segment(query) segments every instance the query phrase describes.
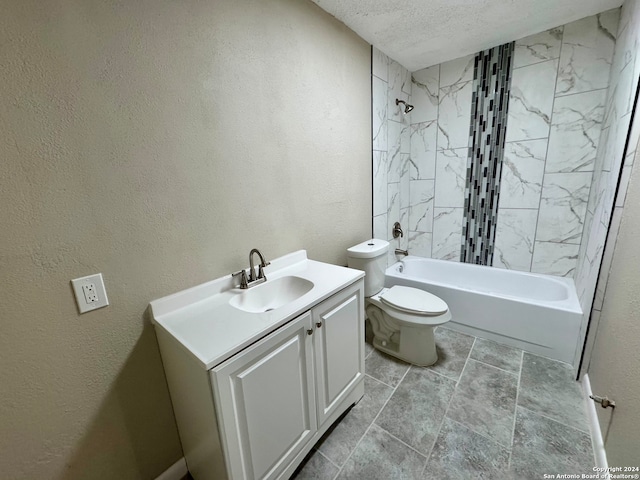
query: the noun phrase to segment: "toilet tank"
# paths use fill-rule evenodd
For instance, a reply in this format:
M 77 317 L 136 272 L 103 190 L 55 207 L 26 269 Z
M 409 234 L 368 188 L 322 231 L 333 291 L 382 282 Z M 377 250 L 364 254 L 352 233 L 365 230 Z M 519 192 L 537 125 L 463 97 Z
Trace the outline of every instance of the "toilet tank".
M 365 297 L 369 297 L 378 293 L 384 286 L 386 263 L 387 265 L 387 253 L 389 246 L 389 242 L 379 239 L 372 239 L 353 246 L 347 250 L 347 263 L 348 267 L 364 271 L 366 275 L 364 279 L 364 293 Z

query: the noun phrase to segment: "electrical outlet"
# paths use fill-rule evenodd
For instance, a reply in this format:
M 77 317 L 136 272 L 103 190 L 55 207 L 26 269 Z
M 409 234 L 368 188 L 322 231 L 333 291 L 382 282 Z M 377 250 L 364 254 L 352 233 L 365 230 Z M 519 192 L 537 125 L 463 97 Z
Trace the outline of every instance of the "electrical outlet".
M 82 288 L 86 302 L 87 303 L 92 304 L 98 302 L 98 296 L 96 292 L 96 289 L 95 284 L 91 283 L 87 284 L 89 285 L 82 285 Z
M 92 275 L 71 280 L 72 286 L 75 294 L 77 306 L 81 314 L 90 311 L 109 305 L 101 272 L 98 274 Z

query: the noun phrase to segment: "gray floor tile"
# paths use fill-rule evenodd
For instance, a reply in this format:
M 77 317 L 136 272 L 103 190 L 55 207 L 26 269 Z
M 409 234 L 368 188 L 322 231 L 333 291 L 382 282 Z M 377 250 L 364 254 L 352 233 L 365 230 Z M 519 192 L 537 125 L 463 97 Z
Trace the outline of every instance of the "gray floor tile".
M 477 434 L 463 426 L 449 419 L 445 419 L 424 472 L 423 479 L 453 479 L 457 480 L 480 479 L 504 479 L 508 470 L 509 454 L 508 449 Z
M 460 333 L 446 328 L 438 327 L 435 331 L 435 337 L 438 360 L 435 364 L 427 368 L 454 379 L 458 379 L 464 367 L 465 363 L 474 341 L 475 337 Z
M 543 474 L 564 473 L 580 474 L 587 473 L 593 474 L 592 470 L 594 463 L 590 438 L 588 434 L 541 416 L 518 406 L 511 461 L 511 468 L 514 473 L 514 477 L 520 479 L 542 479 Z
M 504 345 L 488 340 L 477 338 L 473 346 L 470 356 L 471 358 L 479 361 L 514 373 L 519 374 L 520 370 L 522 355 L 522 350 Z
M 338 467 L 334 465 L 320 453 L 315 450 L 312 450 L 303 463 L 297 470 L 291 478 L 291 479 L 302 480 L 333 480 L 339 471 Z
M 375 349 L 374 349 L 365 360 L 365 370 L 366 374 L 390 386 L 395 387 L 400 381 L 409 368 L 410 364 L 391 356 L 385 354 Z
M 470 359 L 467 364 L 458 384 L 447 413 L 448 417 L 468 427 L 474 431 L 486 436 L 505 446 L 511 445 L 516 402 L 517 386 L 517 376 L 489 365 L 486 365 Z
M 574 380 L 573 368 L 569 365 L 525 352 L 523 362 L 518 400 L 518 405 L 584 431 L 588 432 L 588 427 L 584 402 L 579 383 Z
M 338 479 L 371 480 L 402 480 L 419 479 L 425 463 L 426 458 L 402 443 L 374 424 L 363 438 L 352 455 L 342 469 Z
M 372 378 L 365 376 L 365 396 L 349 412 L 326 433 L 316 447 L 328 458 L 337 465 L 342 466 L 366 431 L 370 424 L 378 414 L 393 392 L 392 388 Z
M 397 388 L 375 422 L 381 427 L 425 455 L 429 453 L 436 439 L 443 417 L 456 385 L 455 381 L 442 376 L 420 367 L 412 367 Z

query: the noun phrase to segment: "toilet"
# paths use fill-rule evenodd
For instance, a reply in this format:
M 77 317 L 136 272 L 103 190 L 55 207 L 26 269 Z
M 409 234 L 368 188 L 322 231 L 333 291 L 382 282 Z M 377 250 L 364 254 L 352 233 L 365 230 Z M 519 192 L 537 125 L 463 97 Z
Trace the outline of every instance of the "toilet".
M 374 335 L 373 346 L 383 352 L 413 364 L 426 367 L 433 364 L 438 360 L 434 336 L 434 327 L 448 322 L 451 318 L 449 308 L 443 300 L 434 295 L 419 289 L 403 286 L 394 286 L 384 289 L 385 272 L 389 242 L 377 239 L 371 239 L 347 249 L 348 267 L 363 270 L 366 274 L 364 279 L 365 311 L 371 323 Z

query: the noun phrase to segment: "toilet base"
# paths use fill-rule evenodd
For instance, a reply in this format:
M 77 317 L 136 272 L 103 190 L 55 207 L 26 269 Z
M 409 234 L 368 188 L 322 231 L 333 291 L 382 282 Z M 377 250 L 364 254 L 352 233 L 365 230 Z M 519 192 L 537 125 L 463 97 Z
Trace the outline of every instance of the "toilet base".
M 366 309 L 367 315 L 371 322 L 374 335 L 373 342 L 374 348 L 394 357 L 419 366 L 430 366 L 437 362 L 438 358 L 434 335 L 434 327 L 421 325 L 414 327 L 407 325 L 399 325 L 395 322 L 381 309 L 373 305 L 368 305 Z
M 390 341 L 386 341 L 374 336 L 373 343 L 374 348 L 380 351 L 405 361 L 409 363 L 424 367 L 432 365 L 437 362 L 438 358 L 433 332 L 433 328 L 421 329 L 410 329 L 414 332 L 401 332 L 400 336 L 402 345 Z M 402 342 L 403 337 L 406 341 Z

